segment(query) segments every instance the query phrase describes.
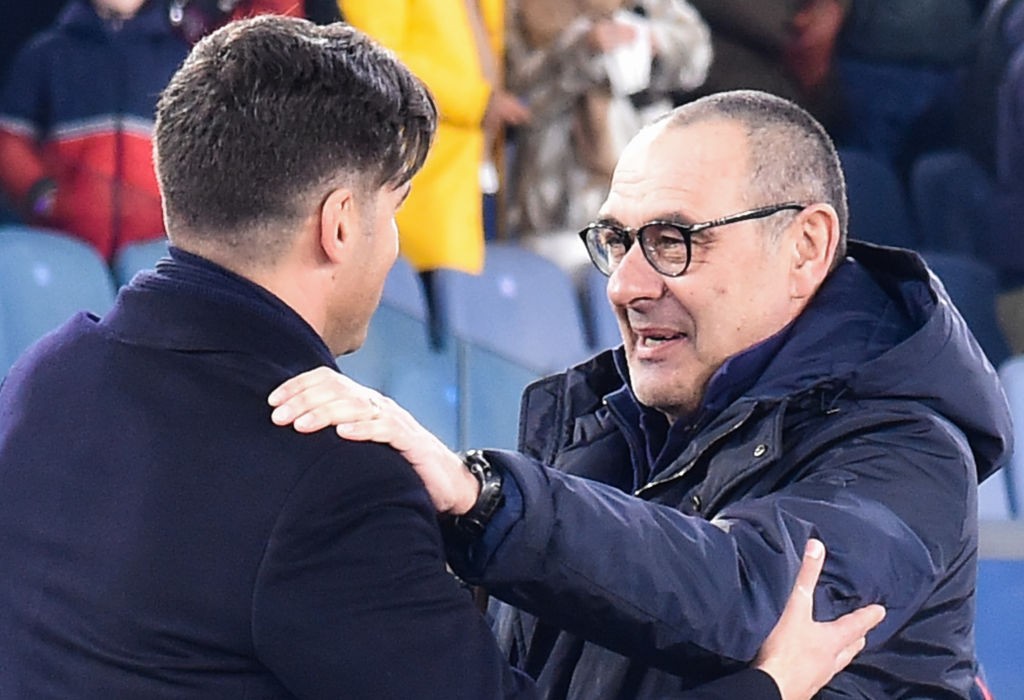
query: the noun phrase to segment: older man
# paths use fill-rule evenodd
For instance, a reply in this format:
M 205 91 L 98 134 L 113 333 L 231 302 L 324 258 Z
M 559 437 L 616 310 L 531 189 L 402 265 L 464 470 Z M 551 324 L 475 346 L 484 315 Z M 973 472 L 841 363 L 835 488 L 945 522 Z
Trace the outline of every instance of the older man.
M 942 288 L 915 254 L 852 243 L 847 251 L 845 186 L 834 147 L 821 126 L 795 104 L 763 93 L 740 91 L 714 95 L 683 106 L 637 136 L 621 158 L 599 218 L 581 233 L 596 266 L 609 277 L 608 296 L 619 318 L 624 346 L 527 389 L 523 404 L 522 454 L 486 451 L 460 458 L 439 448 L 397 408 L 359 415 L 364 396 L 325 391 L 315 377 L 301 377 L 272 396 L 289 421 L 304 412 L 304 431 L 334 421 L 345 438 L 391 441 L 414 465 L 448 523 L 449 558 L 458 572 L 502 600 L 494 609 L 497 632 L 511 658 L 552 698 L 649 698 L 720 675 L 750 659 L 777 618 L 807 538 L 820 537 L 832 553 L 816 595 L 816 612 L 830 619 L 866 602 L 882 602 L 889 613 L 864 652 L 821 693 L 821 697 L 967 697 L 974 682 L 973 613 L 977 550 L 976 485 L 1005 459 L 1011 432 L 1008 411 L 995 374 Z

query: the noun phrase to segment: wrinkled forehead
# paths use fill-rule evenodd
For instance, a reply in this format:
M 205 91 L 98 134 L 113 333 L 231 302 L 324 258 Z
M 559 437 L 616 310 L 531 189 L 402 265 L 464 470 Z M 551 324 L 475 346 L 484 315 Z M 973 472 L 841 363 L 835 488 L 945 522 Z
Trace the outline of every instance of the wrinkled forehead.
M 709 120 L 680 126 L 660 122 L 641 131 L 624 149 L 613 175 L 608 197 L 598 213 L 601 217 L 619 220 L 629 225 L 636 225 L 650 219 L 673 215 L 700 220 L 702 216 L 717 217 L 745 203 L 749 180 L 748 171 L 747 140 L 743 128 L 736 122 L 724 120 Z

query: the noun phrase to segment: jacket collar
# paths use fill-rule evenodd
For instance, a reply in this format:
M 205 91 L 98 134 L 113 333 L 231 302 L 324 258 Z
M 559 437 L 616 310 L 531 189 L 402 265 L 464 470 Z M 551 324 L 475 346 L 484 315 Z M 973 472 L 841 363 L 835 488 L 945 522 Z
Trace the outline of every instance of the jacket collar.
M 850 241 L 850 257 L 829 278 L 804 312 L 795 320 L 758 374 L 756 361 L 752 365 L 756 378 L 728 403 L 730 407 L 705 420 L 697 441 L 683 452 L 705 449 L 755 406 L 782 404 L 797 396 L 828 392 L 831 397 L 843 392 L 858 397 L 899 397 L 922 404 L 953 422 L 969 439 L 981 479 L 987 476 L 1006 460 L 1012 433 L 1006 401 L 994 371 L 945 292 L 915 253 Z M 635 401 L 620 385 L 605 389 L 608 401 L 617 394 L 621 397 L 608 405 L 627 438 L 639 439 L 639 448 L 632 449 L 639 464 L 648 454 L 642 408 L 616 413 L 614 405 L 623 406 L 622 397 Z M 718 373 L 709 386 L 707 405 L 719 405 L 744 382 L 719 384 Z M 946 380 L 957 376 L 956 384 Z M 628 374 L 621 375 L 628 385 Z
M 788 325 L 773 336 L 730 358 L 713 374 L 699 408 L 693 415 L 670 424 L 663 414 L 640 403 L 631 388 L 625 353 L 621 347 L 615 350 L 613 355 L 616 367 L 623 381 L 622 387 L 606 397 L 609 408 L 617 418 L 630 446 L 635 475 L 636 489 L 645 484 L 650 476 L 665 469 L 675 462 L 693 437 L 725 409 L 753 386 L 784 342 L 790 329 Z
M 168 257 L 159 261 L 154 271 L 140 273 L 120 293 L 113 309 L 101 322 L 101 326 L 124 342 L 141 346 L 190 352 L 229 352 L 260 356 L 284 365 L 295 373 L 320 365 L 333 365 L 335 359 L 321 337 L 290 307 L 266 289 L 206 259 L 172 247 Z

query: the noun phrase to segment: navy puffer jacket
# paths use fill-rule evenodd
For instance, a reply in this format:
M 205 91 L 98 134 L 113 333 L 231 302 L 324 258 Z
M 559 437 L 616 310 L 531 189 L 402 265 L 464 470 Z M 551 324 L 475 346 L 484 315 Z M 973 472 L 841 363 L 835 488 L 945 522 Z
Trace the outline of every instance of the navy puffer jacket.
M 967 698 L 975 667 L 973 626 L 977 551 L 976 488 L 1008 455 L 1011 426 L 1005 398 L 995 373 L 942 288 L 914 253 L 851 243 L 850 255 L 793 325 L 751 388 L 712 418 L 671 463 L 635 489 L 626 427 L 603 399 L 624 383 L 611 352 L 526 390 L 522 415 L 522 454 L 489 452 L 522 497 L 509 500 L 516 519 L 467 550 L 452 542 L 450 556 L 458 572 L 505 602 L 492 605 L 497 634 L 515 663 L 535 677 L 548 699 L 657 698 L 748 664 L 775 623 L 790 590 L 806 540 L 813 535 L 824 541 L 829 552 L 815 602 L 816 617 L 828 620 L 871 601 L 885 604 L 888 617 L 869 637 L 869 647 L 819 695 L 824 698 Z

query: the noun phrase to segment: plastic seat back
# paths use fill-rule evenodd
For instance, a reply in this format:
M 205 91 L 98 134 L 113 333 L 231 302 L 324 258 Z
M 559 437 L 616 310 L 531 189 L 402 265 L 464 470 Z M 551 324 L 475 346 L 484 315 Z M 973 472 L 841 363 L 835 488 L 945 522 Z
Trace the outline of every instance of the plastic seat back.
M 938 276 L 992 364 L 996 368 L 1011 355 L 1009 345 L 999 325 L 996 310 L 996 302 L 998 291 L 998 276 L 995 270 L 985 263 L 970 256 L 937 252 L 926 252 L 922 254 L 931 269 Z
M 436 271 L 437 305 L 444 327 L 455 336 L 502 355 L 537 373 L 560 371 L 588 356 L 590 352 L 585 341 L 583 322 L 575 287 L 569 274 L 545 257 L 510 244 L 490 243 L 487 248 L 485 268 L 479 276 L 452 270 Z
M 983 258 L 987 251 L 994 193 L 992 183 L 982 168 L 966 152 L 953 150 L 927 153 L 918 158 L 911 169 L 910 178 L 911 200 L 920 233 L 921 249 L 963 254 Z
M 891 165 L 867 152 L 851 149 L 840 149 L 839 154 L 846 181 L 849 206 L 849 237 L 882 245 L 911 248 L 917 245 L 917 237 L 910 214 L 907 198 L 900 180 Z
M 153 269 L 160 258 L 166 256 L 168 251 L 168 242 L 166 237 L 123 246 L 116 254 L 111 267 L 114 275 L 114 279 L 118 286 L 125 286 L 137 272 L 148 269 Z
M 581 292 L 588 325 L 590 345 L 596 350 L 601 350 L 619 345 L 623 342 L 616 317 L 611 307 L 606 293 L 608 278 L 598 271 L 596 267 L 590 266 L 585 275 Z
M 108 269 L 96 251 L 84 242 L 66 235 L 47 230 L 9 226 L 0 228 L 0 374 L 5 374 L 18 356 L 34 342 L 66 321 L 77 312 L 85 310 L 102 316 L 112 306 L 115 294 L 113 283 Z
M 381 302 L 371 321 L 367 337 L 362 347 L 353 353 L 338 358 L 337 365 L 346 375 L 393 398 L 452 449 L 460 448 L 458 408 L 459 402 L 456 351 L 451 343 L 436 347 L 431 344 L 425 295 L 418 275 L 404 258 L 399 258 L 386 279 Z

